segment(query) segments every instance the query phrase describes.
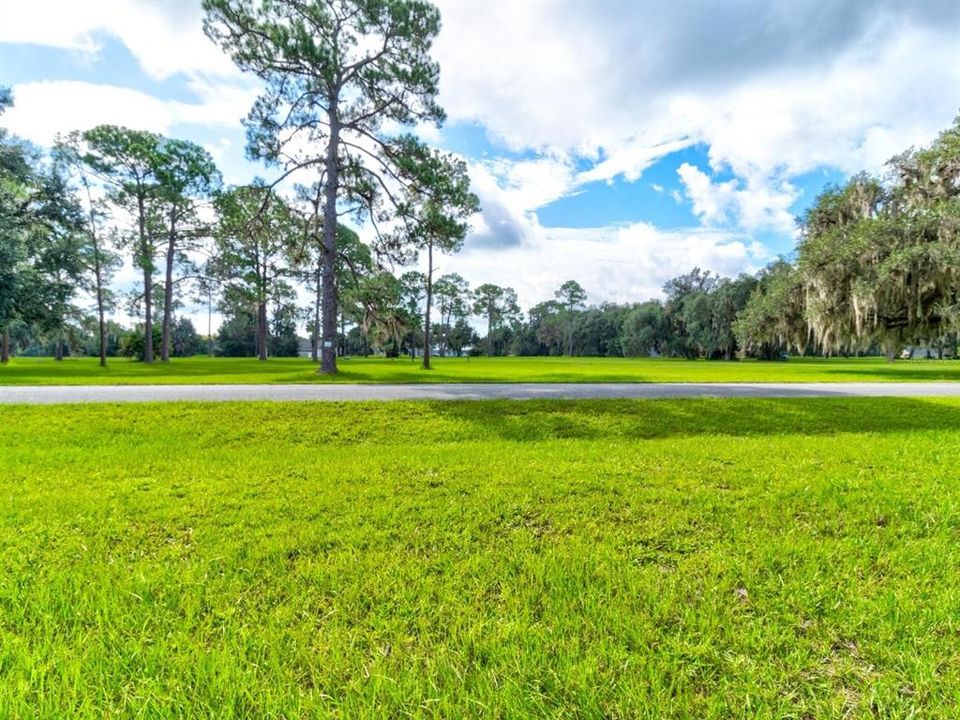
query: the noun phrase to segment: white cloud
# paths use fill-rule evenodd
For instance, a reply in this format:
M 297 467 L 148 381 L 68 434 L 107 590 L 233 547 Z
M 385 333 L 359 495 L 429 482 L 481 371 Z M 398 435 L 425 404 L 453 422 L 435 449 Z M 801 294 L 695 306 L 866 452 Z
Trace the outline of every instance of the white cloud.
M 960 12 L 954 3 L 929 3 L 929 14 L 900 3 L 863 4 L 847 8 L 835 3 L 719 3 L 712 5 L 651 2 L 636 6 L 600 1 L 587 4 L 442 2 L 444 25 L 435 47 L 441 66 L 441 99 L 451 119 L 480 122 L 514 149 L 546 148 L 605 158 L 608 173 L 626 174 L 664 152 L 659 145 L 708 142 L 718 162 L 749 163 L 766 170 L 784 163 L 797 170 L 824 162 L 861 165 L 866 158 L 861 146 L 869 129 L 880 125 L 909 143 L 920 130 L 927 140 L 952 119 L 960 100 L 960 50 L 956 29 Z M 696 60 L 716 57 L 713 68 Z M 829 25 L 833 15 L 846 24 Z
M 13 89 L 16 105 L 4 115 L 4 125 L 14 133 L 41 145 L 49 145 L 57 133 L 88 129 L 99 124 L 107 123 L 166 133 L 176 124 L 194 124 L 212 127 L 237 128 L 256 95 L 252 89 L 228 85 L 218 86 L 211 85 L 203 86 L 203 97 L 199 103 L 160 100 L 146 93 L 128 88 L 75 81 L 51 81 L 17 84 Z
M 744 183 L 736 179 L 720 182 L 714 181 L 705 173 L 689 163 L 682 163 L 677 171 L 687 196 L 692 201 L 693 213 L 706 224 L 713 225 L 732 223 L 749 231 L 765 229 L 772 229 L 788 234 L 794 231 L 794 220 L 790 207 L 799 196 L 799 191 L 784 180 L 775 187 L 764 178 L 750 177 Z
M 457 257 L 441 259 L 442 272 L 459 272 L 475 286 L 485 282 L 514 287 L 524 308 L 550 298 L 563 281 L 574 278 L 588 291 L 590 302 L 637 302 L 662 295 L 661 288 L 667 280 L 696 266 L 729 276 L 756 271 L 771 259 L 765 247 L 740 234 L 722 230 L 698 229 L 662 230 L 644 222 L 618 227 L 574 229 L 570 228 L 547 228 L 531 223 L 527 240 L 522 244 L 499 248 L 495 253 L 469 248 Z
M 611 181 L 620 176 L 630 183 L 638 180 L 646 169 L 665 156 L 689 146 L 692 141 L 688 138 L 672 139 L 655 137 L 651 140 L 649 134 L 641 137 L 634 137 L 624 141 L 613 140 L 602 150 L 606 158 L 589 169 L 577 175 L 578 182 L 583 184 L 598 181 Z
M 696 144 L 707 146 L 713 171 L 729 168 L 739 180 L 733 185 L 709 183 L 698 196 L 705 221 L 727 214 L 751 227 L 792 225 L 783 203 L 795 194 L 790 179 L 825 165 L 848 173 L 880 167 L 891 155 L 911 145 L 927 143 L 952 120 L 960 103 L 960 6 L 953 2 L 899 3 L 645 3 L 633 6 L 614 2 L 570 3 L 442 2 L 444 25 L 435 47 L 441 66 L 441 100 L 452 121 L 478 122 L 509 148 L 592 159 L 596 164 L 575 176 L 566 193 L 585 183 L 622 177 L 633 182 L 655 161 L 673 151 Z M 724 206 L 712 214 L 710 202 Z
M 474 177 L 481 172 L 496 180 L 497 184 L 504 192 L 511 207 L 517 211 L 528 212 L 548 204 L 571 193 L 577 184 L 572 163 L 568 157 L 561 156 L 555 157 L 545 156 L 534 159 L 515 161 L 501 159 L 493 160 L 482 160 L 474 163 Z
M 100 49 L 97 33 L 107 33 L 119 39 L 137 59 L 144 71 L 156 79 L 165 79 L 177 73 L 195 74 L 200 73 L 221 77 L 237 77 L 239 72 L 228 57 L 206 38 L 202 30 L 202 13 L 199 3 L 179 0 L 97 0 L 93 2 L 78 2 L 74 0 L 32 0 L 28 2 L 5 3 L 3 10 L 3 21 L 0 25 L 0 42 L 31 43 L 74 50 L 87 55 L 96 55 Z

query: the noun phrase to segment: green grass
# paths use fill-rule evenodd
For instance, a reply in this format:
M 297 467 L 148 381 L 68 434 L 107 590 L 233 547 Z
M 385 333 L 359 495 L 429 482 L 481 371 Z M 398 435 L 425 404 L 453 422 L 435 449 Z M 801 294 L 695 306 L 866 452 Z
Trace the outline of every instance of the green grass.
M 194 357 L 149 365 L 120 358 L 110 360 L 106 370 L 99 367 L 95 358 L 68 359 L 58 363 L 51 358 L 15 358 L 6 366 L 0 366 L 0 385 L 168 384 L 301 383 L 332 382 L 372 383 L 533 382 L 739 382 L 960 381 L 960 361 L 898 361 L 890 364 L 881 358 L 794 358 L 784 362 L 737 361 L 733 362 L 639 358 L 554 358 L 532 357 L 504 358 L 436 358 L 434 370 L 424 372 L 418 362 L 407 359 L 353 358 L 338 360 L 340 372 L 334 379 L 318 376 L 316 365 L 305 359 L 273 359 L 260 363 L 256 359 Z
M 4 718 L 399 718 L 955 718 L 960 690 L 960 401 L 943 399 L 793 399 L 779 400 L 515 402 L 352 404 L 194 404 L 5 407 L 0 440 L 0 714 Z

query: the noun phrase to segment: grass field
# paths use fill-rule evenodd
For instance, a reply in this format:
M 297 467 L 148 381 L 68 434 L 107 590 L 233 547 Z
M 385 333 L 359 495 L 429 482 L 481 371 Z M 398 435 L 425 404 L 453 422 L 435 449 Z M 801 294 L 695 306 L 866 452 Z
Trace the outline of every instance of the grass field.
M 194 357 L 149 365 L 125 359 L 111 359 L 106 370 L 99 367 L 95 358 L 68 359 L 58 363 L 51 358 L 15 358 L 6 366 L 0 366 L 0 385 L 167 384 L 208 383 L 212 384 L 349 382 L 357 383 L 546 382 L 739 382 L 960 381 L 960 361 L 898 361 L 890 364 L 881 358 L 795 358 L 782 362 L 739 361 L 733 362 L 638 358 L 555 358 L 533 357 L 487 358 L 436 358 L 434 370 L 425 371 L 409 359 L 353 358 L 339 360 L 340 373 L 334 378 L 319 377 L 316 365 L 305 359 L 273 359 L 260 363 L 256 359 Z
M 227 718 L 402 717 L 457 718 L 955 718 L 960 699 L 960 406 L 957 400 L 780 400 L 519 402 L 356 404 L 186 404 L 4 408 L 0 452 L 0 714 L 4 718 L 128 717 Z

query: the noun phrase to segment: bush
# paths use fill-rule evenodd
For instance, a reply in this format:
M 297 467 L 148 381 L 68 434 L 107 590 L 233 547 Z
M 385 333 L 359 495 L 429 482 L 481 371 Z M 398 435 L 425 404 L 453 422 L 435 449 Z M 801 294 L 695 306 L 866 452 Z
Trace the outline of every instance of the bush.
M 175 357 L 186 357 L 197 355 L 201 350 L 201 339 L 196 330 L 192 322 L 187 318 L 180 318 L 174 322 L 171 332 L 171 355 Z
M 121 356 L 132 357 L 142 361 L 144 359 L 145 343 L 145 334 L 142 326 L 128 332 L 121 337 L 118 351 Z M 155 356 L 159 353 L 162 332 L 160 325 L 154 324 L 152 328 L 153 344 Z

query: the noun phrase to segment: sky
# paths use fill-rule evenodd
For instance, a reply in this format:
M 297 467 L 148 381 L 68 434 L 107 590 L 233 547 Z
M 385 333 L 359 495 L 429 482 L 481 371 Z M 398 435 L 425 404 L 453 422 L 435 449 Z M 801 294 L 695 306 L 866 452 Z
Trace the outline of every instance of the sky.
M 438 272 L 459 272 L 475 286 L 487 282 L 515 287 L 523 307 L 548 299 L 565 280 L 576 279 L 587 289 L 589 302 L 635 302 L 659 296 L 665 280 L 697 266 L 730 276 L 753 271 L 795 248 L 796 218 L 826 186 L 862 170 L 882 173 L 885 161 L 908 147 L 926 145 L 960 113 L 960 0 L 921 1 L 658 2 L 445 0 L 439 3 L 443 24 L 432 53 L 441 66 L 440 101 L 449 119 L 441 129 L 420 129 L 424 140 L 465 157 L 482 208 L 460 254 L 439 259 Z M 16 106 L 2 120 L 15 133 L 44 147 L 59 133 L 109 122 L 194 140 L 210 150 L 228 182 L 240 184 L 277 173 L 245 160 L 242 121 L 259 91 L 258 81 L 241 73 L 203 33 L 199 0 L 0 0 L 0 85 L 12 86 Z M 120 281 L 135 279 L 129 266 Z

